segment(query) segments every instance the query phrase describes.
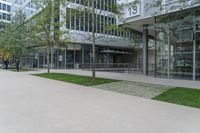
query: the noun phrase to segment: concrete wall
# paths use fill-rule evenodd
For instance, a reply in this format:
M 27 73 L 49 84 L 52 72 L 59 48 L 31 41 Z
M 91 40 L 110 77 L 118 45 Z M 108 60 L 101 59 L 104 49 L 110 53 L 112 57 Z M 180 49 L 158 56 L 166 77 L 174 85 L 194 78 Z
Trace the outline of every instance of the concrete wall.
M 97 36 L 96 34 L 96 45 L 103 46 L 108 46 L 127 48 L 131 48 L 135 47 L 136 44 L 131 40 L 127 38 L 123 38 L 109 35 L 98 34 Z M 69 35 L 70 37 L 70 41 L 74 43 L 88 44 L 92 45 L 92 43 L 91 34 L 86 32 L 77 31 L 73 31 L 71 30 Z M 64 35 L 63 37 L 65 37 Z

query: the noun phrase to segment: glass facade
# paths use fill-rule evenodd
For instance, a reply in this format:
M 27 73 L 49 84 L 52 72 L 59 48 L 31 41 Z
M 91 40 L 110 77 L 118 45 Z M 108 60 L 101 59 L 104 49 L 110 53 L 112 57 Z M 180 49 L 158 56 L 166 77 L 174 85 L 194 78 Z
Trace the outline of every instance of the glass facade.
M 156 73 L 158 77 L 181 79 L 200 80 L 200 28 L 200 13 L 199 8 L 195 8 L 187 10 L 186 10 L 165 15 L 166 16 L 161 16 L 156 18 L 156 48 L 157 54 L 156 63 L 157 61 L 156 68 Z
M 87 12 L 83 12 L 78 10 L 67 8 L 66 11 L 66 16 L 70 16 L 70 20 L 69 18 L 66 18 L 66 28 L 68 29 L 80 31 L 92 32 L 92 21 L 91 23 L 92 18 L 92 14 Z M 96 22 L 95 22 L 97 27 L 95 28 L 95 32 L 98 33 L 113 35 L 117 35 L 117 31 L 116 33 L 114 29 L 109 29 L 106 27 L 108 27 L 112 25 L 116 25 L 116 20 L 115 16 L 109 16 L 97 14 L 95 14 L 95 18 Z M 74 15 L 69 15 L 72 14 Z M 103 25 L 105 24 L 106 26 Z
M 96 12 L 94 16 L 94 20 L 96 24 L 95 30 L 95 34 L 96 33 L 107 35 L 117 36 L 119 37 L 132 38 L 137 35 L 136 34 L 136 33 L 126 30 L 122 30 L 118 27 L 115 25 L 117 25 L 117 21 L 116 16 L 114 13 L 115 12 L 116 0 L 94 0 L 94 6 L 95 10 L 97 10 L 100 12 Z M 89 12 L 91 11 L 83 11 L 73 8 L 67 7 L 66 10 L 66 29 L 75 30 L 75 31 L 92 32 L 92 13 Z M 85 0 L 71 0 L 71 2 L 80 5 L 92 6 L 91 1 Z
M 97 9 L 103 10 L 111 12 L 114 12 L 115 10 L 115 8 L 114 8 L 116 5 L 116 0 L 94 0 L 94 7 Z M 87 5 L 92 6 L 92 1 L 88 0 L 69 0 L 73 3 L 89 6 Z

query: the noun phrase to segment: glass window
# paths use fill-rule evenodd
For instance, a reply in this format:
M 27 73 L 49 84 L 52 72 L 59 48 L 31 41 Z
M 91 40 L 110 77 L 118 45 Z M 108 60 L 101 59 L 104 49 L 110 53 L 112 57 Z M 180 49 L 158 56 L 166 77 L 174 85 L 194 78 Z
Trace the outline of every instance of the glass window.
M 97 19 L 96 24 L 97 22 L 96 26 L 97 25 L 96 29 L 97 33 L 101 33 L 101 19 L 100 21 L 101 17 L 100 15 L 97 15 Z
M 101 0 L 97 0 L 97 8 L 100 9 L 100 6 Z
M 74 30 L 75 28 L 75 15 L 73 15 L 75 11 L 74 9 L 70 9 L 71 11 L 71 15 L 72 13 L 71 18 L 71 29 Z
M 79 4 L 80 2 L 80 0 L 76 0 L 76 3 Z
M 107 4 L 108 6 L 108 11 L 111 11 L 111 3 L 112 5 L 111 0 L 108 0 Z
M 70 9 L 68 7 L 66 10 L 66 28 L 69 29 L 70 29 Z
M 7 5 L 7 10 L 9 13 L 11 9 L 10 5 Z
M 111 28 L 110 30 L 112 23 L 112 18 L 109 17 L 108 20 L 108 34 L 111 35 L 112 33 Z
M 108 32 L 108 18 L 109 17 L 105 16 L 105 28 L 104 26 L 105 30 L 105 34 L 109 33 Z
M 112 0 L 111 9 L 112 12 L 115 12 L 115 5 L 116 7 L 115 2 L 117 0 Z
M 6 4 L 3 4 L 3 10 L 7 11 L 6 10 Z
M 80 11 L 76 10 L 76 30 L 77 30 L 81 29 L 79 27 L 79 21 L 80 23 L 79 18 L 80 20 L 79 16 L 79 12 Z
M 83 5 L 84 5 L 85 1 L 86 0 L 81 0 L 80 4 Z
M 93 28 L 92 30 L 92 15 L 93 14 L 89 13 L 89 32 L 92 32 Z
M 115 26 L 116 22 L 115 24 L 116 20 L 115 18 L 112 18 L 112 24 L 114 24 Z M 113 28 L 112 29 L 112 35 L 116 34 L 113 32 L 115 32 Z
M 6 15 L 7 14 L 3 13 L 3 19 L 6 20 Z
M 104 7 L 105 5 L 105 11 L 109 10 L 108 9 L 108 2 L 107 1 L 109 0 L 105 0 Z
M 104 0 L 101 0 L 101 10 L 104 10 L 105 8 L 105 4 Z
M 7 20 L 10 21 L 11 19 L 11 18 L 10 14 L 7 14 Z
M 80 30 L 83 31 L 84 31 L 84 12 L 79 12 L 81 13 L 80 16 Z
M 105 22 L 104 24 L 105 20 L 105 18 L 102 14 L 101 16 L 101 33 L 105 34 L 103 33 L 105 33 L 105 28 L 104 26 Z
M 89 20 L 88 14 L 89 13 L 85 12 L 85 22 L 84 23 L 85 27 L 85 31 L 88 31 L 88 18 Z

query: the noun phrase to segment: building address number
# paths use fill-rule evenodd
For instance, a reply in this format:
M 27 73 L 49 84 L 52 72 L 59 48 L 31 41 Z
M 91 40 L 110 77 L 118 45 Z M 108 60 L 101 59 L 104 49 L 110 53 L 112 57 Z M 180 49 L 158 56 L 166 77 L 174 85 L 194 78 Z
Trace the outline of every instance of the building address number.
M 131 6 L 128 8 L 129 14 L 130 16 L 138 14 L 138 6 Z

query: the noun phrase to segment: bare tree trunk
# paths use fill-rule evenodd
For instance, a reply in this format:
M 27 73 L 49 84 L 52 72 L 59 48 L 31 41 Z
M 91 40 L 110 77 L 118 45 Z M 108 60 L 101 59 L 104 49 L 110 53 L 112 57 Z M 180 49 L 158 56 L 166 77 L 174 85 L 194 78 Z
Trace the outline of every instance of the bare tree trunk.
M 53 69 L 54 64 L 53 66 L 54 63 L 54 59 L 53 58 L 54 56 L 53 51 L 54 53 L 53 48 L 51 48 L 51 69 Z
M 43 55 L 43 68 L 45 68 L 46 60 L 45 62 L 46 56 L 45 58 L 46 54 L 46 52 L 44 48 Z
M 95 64 L 96 64 L 95 59 L 96 58 L 95 51 L 95 40 L 96 42 L 95 38 L 96 40 L 95 35 L 95 12 L 94 3 L 93 1 L 92 14 L 92 80 L 95 81 L 96 79 Z
M 66 67 L 67 61 L 67 46 L 65 44 L 65 48 L 64 61 L 64 69 L 67 69 L 67 65 Z
M 51 48 L 49 43 L 47 53 L 47 72 L 50 73 L 50 54 Z
M 60 46 L 58 44 L 57 48 L 56 52 L 57 50 L 56 54 L 57 58 L 56 56 L 56 65 L 57 67 L 55 68 L 59 69 L 60 65 L 59 67 L 59 60 L 60 50 Z
M 92 58 L 93 56 L 92 61 L 92 80 L 94 81 L 96 78 L 96 72 L 95 74 L 96 69 L 95 64 L 96 64 L 95 57 L 96 59 L 95 50 L 95 38 L 93 37 L 92 51 L 93 55 Z
M 39 70 L 40 66 L 40 56 L 38 52 L 37 62 L 38 66 L 37 66 Z

